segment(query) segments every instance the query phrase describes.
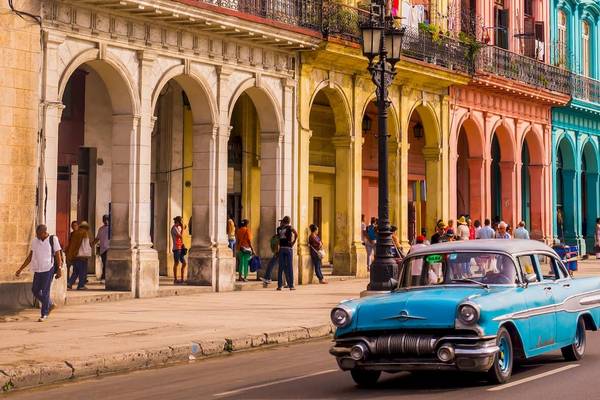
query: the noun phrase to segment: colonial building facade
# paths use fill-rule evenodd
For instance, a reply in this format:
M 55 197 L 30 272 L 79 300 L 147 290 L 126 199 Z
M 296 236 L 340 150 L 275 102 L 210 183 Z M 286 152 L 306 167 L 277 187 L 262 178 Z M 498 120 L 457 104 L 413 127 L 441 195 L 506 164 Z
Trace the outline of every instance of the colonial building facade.
M 553 61 L 557 66 L 572 71 L 573 98 L 567 107 L 554 108 L 552 115 L 552 134 L 554 197 L 555 224 L 554 235 L 570 244 L 578 245 L 582 254 L 594 252 L 595 221 L 600 215 L 600 181 L 599 177 L 600 163 L 600 75 L 600 2 L 572 0 L 563 1 L 551 0 L 552 14 L 551 34 L 557 50 L 553 54 Z
M 547 28 L 550 15 L 548 2 L 540 0 L 505 0 L 491 1 L 463 2 L 456 27 L 482 44 L 478 54 L 475 75 L 468 86 L 451 88 L 452 114 L 450 144 L 450 207 L 452 215 L 469 215 L 473 219 L 501 219 L 514 226 L 521 220 L 525 221 L 532 238 L 548 241 L 552 239 L 553 213 L 551 201 L 552 185 L 552 172 L 551 107 L 565 104 L 569 100 L 570 82 L 569 73 L 550 64 L 550 33 Z
M 41 80 L 30 75 L 33 113 L 20 117 L 22 122 L 31 125 L 25 139 L 30 141 L 26 161 L 34 164 L 36 131 L 40 130 L 38 198 L 9 199 L 28 208 L 27 229 L 19 233 L 20 251 L 2 262 L 2 278 L 8 286 L 20 285 L 10 277 L 24 256 L 34 223 L 47 223 L 50 232 L 56 232 L 63 244 L 67 242 L 70 220 L 87 220 L 95 231 L 105 213 L 111 216 L 111 240 L 106 277 L 106 289 L 131 291 L 138 297 L 156 296 L 160 272 L 168 275 L 171 244 L 169 232 L 173 216 L 182 215 L 190 227 L 189 282 L 212 287 L 216 290 L 232 290 L 235 276 L 235 259 L 227 246 L 226 225 L 228 214 L 252 220 L 258 249 L 266 254 L 270 237 L 280 218 L 293 212 L 294 134 L 297 130 L 296 105 L 297 51 L 316 47 L 319 36 L 309 27 L 308 11 L 271 7 L 238 9 L 244 5 L 231 5 L 232 9 L 207 2 L 154 1 L 151 5 L 142 1 L 103 2 L 34 1 L 22 5 L 31 14 L 39 17 L 41 27 L 33 22 L 23 28 L 42 38 L 43 51 L 26 58 L 31 60 L 30 70 L 41 69 Z M 31 188 L 2 188 L 25 196 L 36 188 L 30 181 Z M 10 44 L 21 45 L 18 27 Z M 35 118 L 40 101 L 40 118 Z M 19 18 L 10 13 L 11 22 Z

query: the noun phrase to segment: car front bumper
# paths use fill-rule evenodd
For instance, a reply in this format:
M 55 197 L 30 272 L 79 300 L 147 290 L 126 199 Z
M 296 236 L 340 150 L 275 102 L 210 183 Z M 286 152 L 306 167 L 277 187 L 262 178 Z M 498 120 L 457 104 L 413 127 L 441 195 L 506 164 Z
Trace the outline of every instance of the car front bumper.
M 416 349 L 405 349 L 403 345 L 401 350 L 383 346 L 379 342 L 391 342 L 388 335 L 384 337 L 360 337 L 337 339 L 335 345 L 330 349 L 330 353 L 336 357 L 339 367 L 343 370 L 349 370 L 357 368 L 369 370 L 378 370 L 390 372 L 428 370 L 452 370 L 478 372 L 488 371 L 492 366 L 499 349 L 496 344 L 495 337 L 454 337 L 426 338 L 430 341 L 428 346 L 422 346 L 416 351 L 410 351 Z M 363 357 L 359 358 L 356 354 L 352 354 L 352 348 L 359 343 L 365 350 Z M 451 359 L 440 357 L 440 347 L 451 349 Z

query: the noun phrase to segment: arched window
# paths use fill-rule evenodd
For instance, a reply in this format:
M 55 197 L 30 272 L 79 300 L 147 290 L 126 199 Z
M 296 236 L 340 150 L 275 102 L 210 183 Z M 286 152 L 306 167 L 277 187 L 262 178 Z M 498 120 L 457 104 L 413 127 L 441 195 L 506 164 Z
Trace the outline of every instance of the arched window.
M 588 21 L 583 21 L 582 26 L 582 72 L 584 76 L 588 77 L 590 74 L 590 29 Z
M 566 60 L 567 62 L 567 20 L 565 12 L 562 10 L 558 10 L 558 44 L 557 54 L 558 58 L 557 62 L 558 66 L 563 67 L 567 66 Z

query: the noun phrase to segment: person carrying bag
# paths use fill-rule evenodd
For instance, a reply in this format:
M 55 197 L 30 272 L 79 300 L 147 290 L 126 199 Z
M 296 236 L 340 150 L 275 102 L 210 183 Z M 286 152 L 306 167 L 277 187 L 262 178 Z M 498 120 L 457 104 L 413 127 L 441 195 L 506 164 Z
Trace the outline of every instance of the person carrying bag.
M 326 255 L 321 239 L 318 235 L 319 229 L 315 224 L 311 224 L 309 228 L 310 230 L 309 243 L 311 258 L 314 268 L 314 272 L 318 279 L 320 284 L 327 284 L 322 273 L 322 262 Z
M 71 240 L 67 254 L 67 262 L 71 262 L 74 268 L 71 276 L 68 280 L 68 289 L 72 289 L 73 284 L 78 280 L 77 290 L 86 290 L 88 261 L 92 255 L 92 251 L 89 236 L 89 225 L 85 220 L 79 224 L 79 230 L 72 232 Z

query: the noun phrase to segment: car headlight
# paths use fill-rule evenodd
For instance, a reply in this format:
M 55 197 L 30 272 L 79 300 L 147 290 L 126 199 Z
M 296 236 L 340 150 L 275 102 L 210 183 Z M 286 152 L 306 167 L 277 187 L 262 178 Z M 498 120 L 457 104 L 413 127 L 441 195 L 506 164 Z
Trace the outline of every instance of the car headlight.
M 340 307 L 337 307 L 332 310 L 331 315 L 331 320 L 333 324 L 337 327 L 344 327 L 350 324 L 351 319 L 351 315 L 349 311 L 345 309 Z
M 458 317 L 460 321 L 467 325 L 471 325 L 476 323 L 479 319 L 480 315 L 479 316 L 479 311 L 474 305 L 468 304 L 464 304 L 459 306 L 458 313 Z

